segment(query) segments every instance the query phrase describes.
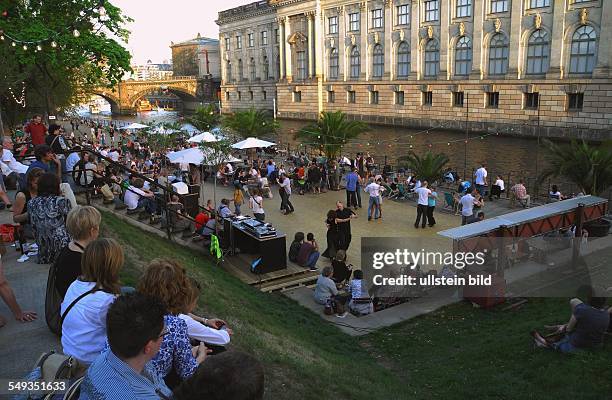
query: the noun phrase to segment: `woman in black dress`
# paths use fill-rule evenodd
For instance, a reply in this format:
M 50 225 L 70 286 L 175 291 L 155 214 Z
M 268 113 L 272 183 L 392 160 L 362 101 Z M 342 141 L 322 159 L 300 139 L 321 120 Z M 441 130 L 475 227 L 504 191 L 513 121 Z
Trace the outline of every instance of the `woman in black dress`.
M 327 258 L 333 259 L 335 257 L 338 246 L 338 231 L 336 223 L 336 210 L 329 210 L 325 221 L 327 228 L 327 248 L 322 255 Z

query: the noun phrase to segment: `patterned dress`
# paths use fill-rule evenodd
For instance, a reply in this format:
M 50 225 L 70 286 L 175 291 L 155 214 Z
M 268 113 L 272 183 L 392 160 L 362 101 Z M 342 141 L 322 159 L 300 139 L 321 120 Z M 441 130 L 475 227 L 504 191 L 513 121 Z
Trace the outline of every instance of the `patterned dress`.
M 35 240 L 38 246 L 38 263 L 42 264 L 53 263 L 63 248 L 68 245 L 71 239 L 66 230 L 65 223 L 67 215 L 71 208 L 70 202 L 65 198 L 61 196 L 45 196 L 41 197 L 36 197 L 28 201 L 27 206 L 29 216 Z
M 158 355 L 150 362 L 160 376 L 165 377 L 174 369 L 179 377 L 183 380 L 187 379 L 193 375 L 198 366 L 197 361 L 193 355 L 188 335 L 188 330 L 186 322 L 177 316 L 173 315 L 166 315 L 164 318 L 168 334 L 164 336 Z

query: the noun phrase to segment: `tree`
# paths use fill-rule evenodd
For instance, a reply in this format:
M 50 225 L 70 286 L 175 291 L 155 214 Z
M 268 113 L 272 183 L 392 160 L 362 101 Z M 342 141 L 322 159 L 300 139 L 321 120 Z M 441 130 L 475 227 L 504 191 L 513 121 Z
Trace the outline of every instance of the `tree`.
M 445 165 L 449 162 L 449 158 L 444 153 L 434 154 L 428 150 L 422 158 L 414 152 L 412 151 L 406 156 L 400 157 L 399 161 L 404 163 L 420 180 L 426 180 L 429 182 L 434 182 L 441 178 Z
M 204 142 L 200 143 L 200 147 L 202 150 L 204 157 L 203 165 L 213 166 L 213 177 L 214 181 L 213 194 L 213 198 L 214 204 L 217 204 L 216 198 L 217 172 L 220 167 L 226 163 L 231 155 L 232 147 L 232 143 L 226 139 L 221 139 L 215 142 Z
M 251 109 L 247 111 L 239 111 L 224 117 L 222 121 L 222 125 L 231 132 L 244 138 L 253 137 L 257 138 L 274 133 L 279 127 L 278 123 L 270 116 L 267 111 Z
M 209 104 L 202 107 L 197 107 L 193 115 L 186 120 L 200 131 L 209 131 L 218 125 L 220 121 L 220 115 L 216 108 L 213 104 Z
M 36 0 L 22 1 L 0 0 L 0 10 L 6 10 L 6 15 L 0 16 L 0 26 L 4 39 L 0 41 L 0 104 L 13 121 L 32 112 L 54 113 L 80 101 L 96 86 L 111 86 L 120 80 L 126 71 L 130 70 L 130 54 L 117 40 L 126 41 L 129 33 L 123 25 L 131 20 L 124 16 L 121 11 L 107 0 Z M 15 104 L 10 93 L 25 86 L 26 103 L 25 107 Z
M 343 145 L 349 141 L 356 138 L 361 134 L 369 130 L 368 125 L 360 121 L 350 121 L 346 119 L 346 115 L 340 111 L 335 112 L 322 112 L 317 122 L 301 129 L 295 136 L 306 145 L 316 146 L 324 152 L 328 159 L 333 159 L 339 156 Z
M 573 140 L 568 144 L 556 144 L 544 138 L 543 142 L 546 150 L 545 159 L 548 165 L 538 178 L 538 183 L 542 183 L 546 179 L 554 177 L 565 177 L 578 186 L 583 193 L 597 195 L 602 193 L 612 185 L 612 142 L 596 145 L 591 145 L 584 141 L 577 141 Z

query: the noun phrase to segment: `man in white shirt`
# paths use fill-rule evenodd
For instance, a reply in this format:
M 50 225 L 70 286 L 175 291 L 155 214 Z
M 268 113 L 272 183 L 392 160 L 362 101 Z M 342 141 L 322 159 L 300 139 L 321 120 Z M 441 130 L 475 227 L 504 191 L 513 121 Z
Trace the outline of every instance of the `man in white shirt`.
M 478 191 L 482 196 L 486 196 L 487 176 L 487 171 L 485 167 L 485 164 L 483 163 L 480 168 L 477 169 L 474 174 L 475 178 L 475 186 Z
M 154 193 L 148 190 L 143 190 L 144 182 L 141 178 L 135 178 L 133 184 L 129 186 L 124 195 L 124 202 L 130 212 L 139 208 L 144 208 L 146 212 L 152 215 L 155 213 L 157 207 L 154 198 Z
M 281 199 L 281 211 L 284 210 L 286 215 L 290 214 L 290 213 L 294 212 L 294 208 L 292 204 L 289 199 L 291 192 L 291 180 L 285 175 L 287 174 L 282 174 L 279 180 L 279 192 Z
M 372 217 L 372 211 L 374 208 L 374 218 L 377 219 L 379 218 L 380 206 L 380 194 L 381 190 L 385 190 L 373 179 L 375 178 L 369 178 L 369 184 L 363 190 L 369 194 L 368 217 L 368 221 L 371 221 Z
M 461 197 L 460 202 L 462 209 L 461 213 L 462 217 L 462 225 L 465 225 L 470 217 L 472 217 L 473 213 L 473 209 L 475 205 L 477 206 L 481 206 L 481 203 L 475 199 L 472 195 L 472 188 L 468 188 L 465 195 Z
M 12 152 L 14 147 L 11 137 L 5 136 L 2 143 L 2 162 L 7 165 L 12 172 L 19 174 L 26 174 L 28 168 L 29 167 L 16 160 Z
M 415 194 L 416 192 L 418 196 L 417 205 L 417 213 L 416 220 L 414 225 L 418 230 L 421 219 L 421 227 L 424 229 L 427 223 L 427 217 L 428 201 L 432 194 L 431 190 L 428 187 L 428 182 L 423 180 L 419 188 L 415 189 Z

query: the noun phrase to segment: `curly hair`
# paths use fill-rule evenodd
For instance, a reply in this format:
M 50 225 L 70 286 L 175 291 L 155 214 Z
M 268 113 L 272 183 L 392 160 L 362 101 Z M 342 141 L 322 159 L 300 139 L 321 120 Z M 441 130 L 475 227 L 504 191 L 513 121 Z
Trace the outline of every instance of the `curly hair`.
M 193 290 L 193 286 L 183 266 L 176 261 L 166 258 L 159 258 L 151 261 L 147 267 L 137 286 L 138 292 L 156 297 L 163 302 L 169 313 L 176 315 L 180 313 L 185 313 L 194 297 Z

